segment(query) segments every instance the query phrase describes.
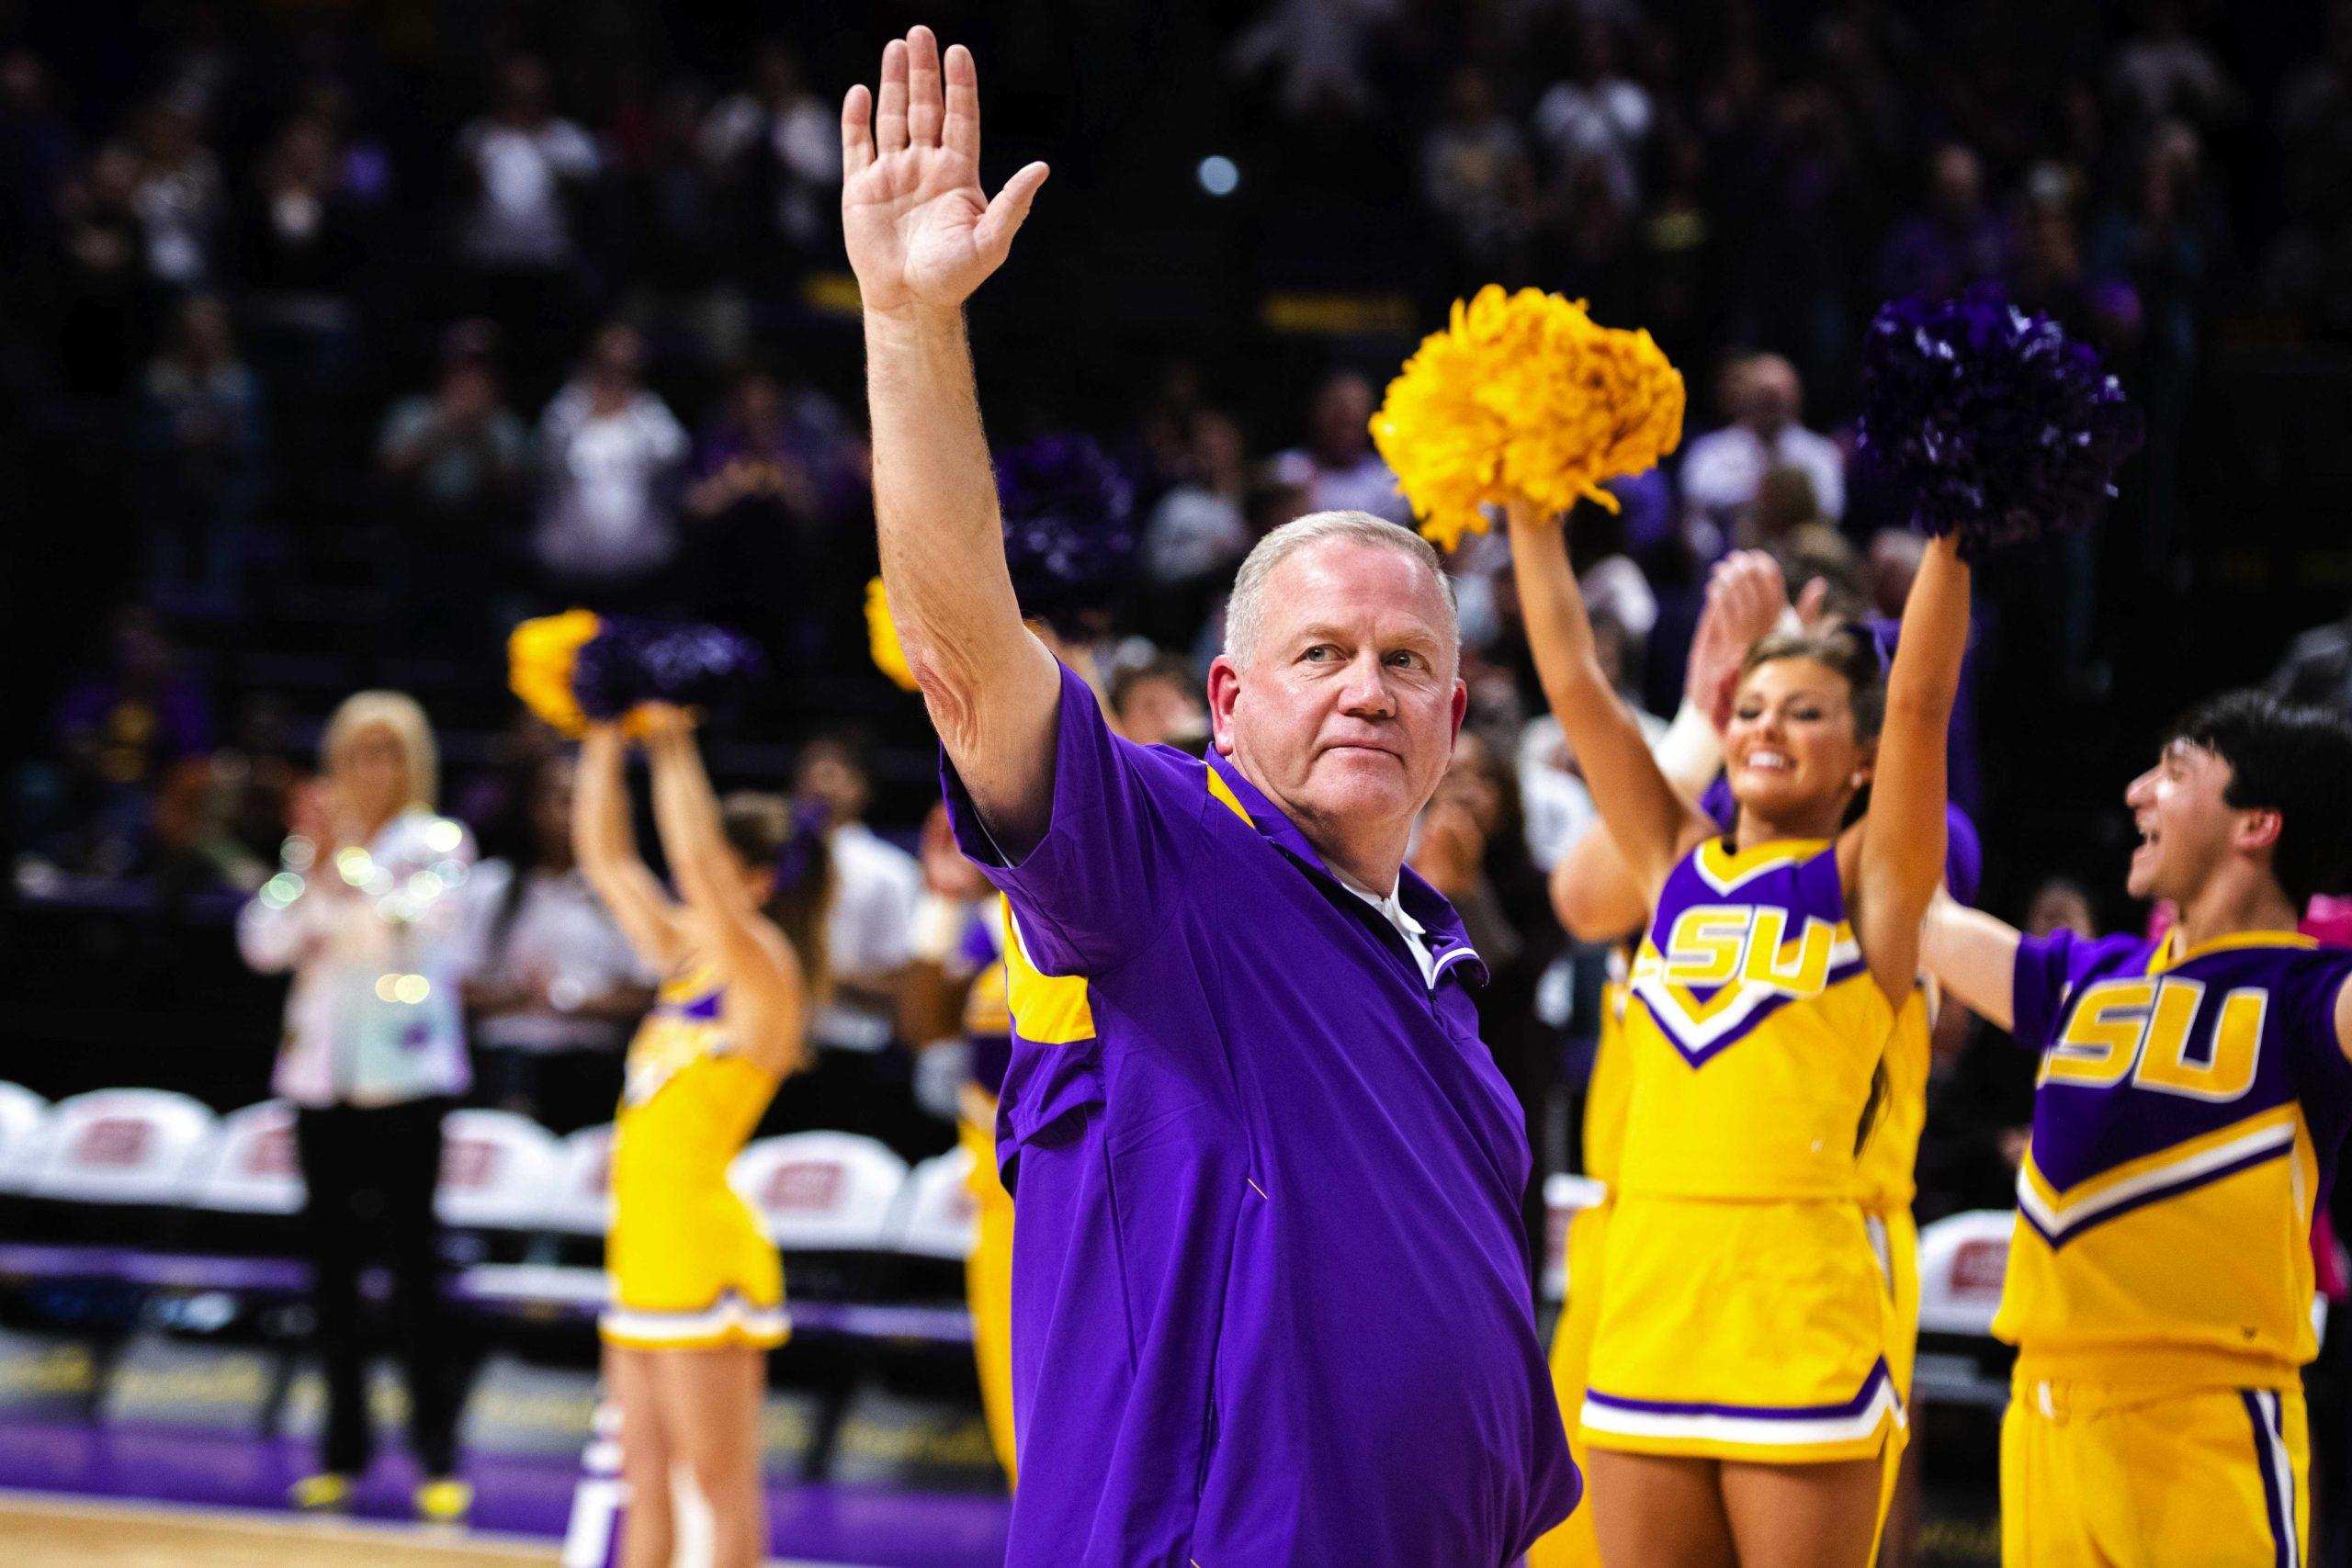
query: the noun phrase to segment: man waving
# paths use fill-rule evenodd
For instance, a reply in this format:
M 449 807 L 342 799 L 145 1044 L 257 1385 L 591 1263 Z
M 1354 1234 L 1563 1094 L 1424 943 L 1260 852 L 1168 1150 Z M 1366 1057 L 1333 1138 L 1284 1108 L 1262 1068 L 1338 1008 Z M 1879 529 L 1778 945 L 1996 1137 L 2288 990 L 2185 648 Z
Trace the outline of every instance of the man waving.
M 1241 569 L 1208 691 L 1215 742 L 1207 760 L 1115 739 L 1086 686 L 1023 627 L 1009 580 L 961 307 L 1006 254 L 1046 170 L 1023 167 L 991 201 L 979 186 L 978 81 L 970 55 L 919 28 L 885 51 L 878 96 L 853 87 L 843 107 L 845 237 L 864 297 L 881 560 L 891 612 L 944 748 L 944 781 L 959 842 L 1010 899 L 1007 969 L 1016 1039 L 997 1125 L 998 1161 L 1019 1207 L 1012 1296 L 1018 1474 L 1008 1562 L 1181 1568 L 1500 1568 L 1573 1507 L 1577 1494 L 1527 1292 L 1518 1213 L 1531 1161 L 1519 1110 L 1478 1034 L 1470 996 L 1486 973 L 1448 903 L 1402 863 L 1412 820 L 1441 778 L 1465 706 L 1453 602 L 1433 550 L 1415 535 L 1362 513 L 1316 513 L 1270 534 Z

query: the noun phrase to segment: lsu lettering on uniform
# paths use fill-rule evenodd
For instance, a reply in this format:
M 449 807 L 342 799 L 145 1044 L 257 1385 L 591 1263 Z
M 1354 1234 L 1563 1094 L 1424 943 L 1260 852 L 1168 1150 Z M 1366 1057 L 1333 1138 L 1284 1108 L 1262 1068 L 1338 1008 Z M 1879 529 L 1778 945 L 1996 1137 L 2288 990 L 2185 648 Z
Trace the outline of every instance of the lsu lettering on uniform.
M 1581 1471 L 1586 1462 L 1586 1443 L 1576 1414 L 1585 1397 L 1593 1336 L 1602 1296 L 1602 1262 L 1626 1115 L 1627 1094 L 1623 1023 L 1629 998 L 1623 975 L 1613 974 L 1604 988 L 1591 1069 L 1588 1077 L 1583 1127 L 1584 1175 L 1602 1184 L 1601 1201 L 1573 1214 L 1566 1237 L 1566 1297 L 1555 1328 L 1549 1357 L 1555 1394 L 1566 1417 L 1571 1458 Z M 1527 1554 L 1528 1568 L 1601 1568 L 1591 1509 L 1581 1508 L 1539 1539 Z M 1621 962 L 1612 953 L 1612 968 Z
M 666 980 L 630 1046 L 612 1152 L 613 1221 L 605 1247 L 611 1301 L 599 1325 L 605 1342 L 635 1348 L 701 1348 L 732 1345 L 774 1348 L 788 1337 L 780 1258 L 752 1211 L 728 1182 L 728 1170 L 776 1090 L 778 1079 L 734 1052 L 724 1025 L 724 987 L 707 964 Z
M 967 1294 L 973 1323 L 975 1358 L 989 1438 L 1009 1482 L 1017 1479 L 1011 1340 L 1013 1203 L 998 1170 L 996 1151 L 998 1102 L 1012 1049 L 1012 1020 L 1004 953 L 1009 947 L 1010 908 L 1001 895 L 989 900 L 986 918 L 972 923 L 964 955 L 979 968 L 967 997 L 963 1025 L 967 1048 L 968 1076 L 959 1094 L 958 1139 L 971 1158 L 967 1185 L 976 1205 L 974 1243 L 967 1260 Z
M 2307 1557 L 2309 1438 L 2299 1369 L 2316 1353 L 2310 1232 L 2315 1208 L 2324 1205 L 2352 1107 L 2352 1069 L 2338 1047 L 2333 1010 L 2352 957 L 2287 932 L 2246 932 L 2184 949 L 2176 939 L 2086 941 L 2066 933 L 2019 942 L 2014 974 L 2015 1035 L 2041 1053 L 2030 1145 L 2019 1174 L 2019 1206 L 1996 1334 L 2019 1350 L 2002 1448 L 2004 1561 L 2013 1568 L 2108 1564 L 2121 1568 L 2301 1568 Z
M 1720 839 L 1702 844 L 1671 872 L 1633 969 L 1624 1035 L 1628 1106 L 1581 1421 L 1585 1443 L 1599 1449 L 1787 1464 L 1877 1458 L 1900 1438 L 1906 1416 L 1889 1359 L 1897 1334 L 1895 1300 L 1863 1206 L 1858 1153 L 1897 1013 L 1867 968 L 1849 921 L 1833 842 L 1780 841 L 1737 851 Z

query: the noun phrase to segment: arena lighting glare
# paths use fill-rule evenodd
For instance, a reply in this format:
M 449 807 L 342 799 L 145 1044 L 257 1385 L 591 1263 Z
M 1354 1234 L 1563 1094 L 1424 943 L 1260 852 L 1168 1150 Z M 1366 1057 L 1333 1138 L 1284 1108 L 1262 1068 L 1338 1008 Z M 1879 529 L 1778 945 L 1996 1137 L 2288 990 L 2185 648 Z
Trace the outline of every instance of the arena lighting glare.
M 1238 167 L 1232 160 L 1223 155 L 1210 155 L 1199 164 L 1196 174 L 1199 184 L 1205 192 L 1214 197 L 1229 196 L 1238 186 L 1239 178 Z

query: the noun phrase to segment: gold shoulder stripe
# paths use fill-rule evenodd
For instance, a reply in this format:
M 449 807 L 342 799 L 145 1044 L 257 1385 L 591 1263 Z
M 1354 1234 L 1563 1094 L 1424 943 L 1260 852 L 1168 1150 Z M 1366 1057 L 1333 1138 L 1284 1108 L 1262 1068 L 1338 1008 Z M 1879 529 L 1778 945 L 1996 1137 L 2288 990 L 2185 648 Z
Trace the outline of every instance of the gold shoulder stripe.
M 1245 823 L 1254 827 L 1254 821 L 1213 765 L 1206 768 L 1207 786 L 1211 795 L 1227 807 Z
M 1083 976 L 1054 976 L 1040 974 L 1028 953 L 1009 903 L 1004 904 L 1006 932 L 1004 961 L 1007 996 L 1015 1032 L 1023 1039 L 1037 1044 L 1065 1044 L 1093 1038 L 1096 1032 L 1091 1015 L 1086 979 Z

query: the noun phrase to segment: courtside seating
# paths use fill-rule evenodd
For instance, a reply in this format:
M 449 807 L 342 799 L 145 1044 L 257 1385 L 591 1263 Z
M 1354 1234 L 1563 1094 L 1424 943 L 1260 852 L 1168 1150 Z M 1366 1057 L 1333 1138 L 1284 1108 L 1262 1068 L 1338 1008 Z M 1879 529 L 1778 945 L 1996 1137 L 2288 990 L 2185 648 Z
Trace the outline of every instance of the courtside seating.
M 2011 1352 L 1988 1335 L 2000 1301 L 2015 1214 L 2010 1211 L 1977 1211 L 1952 1215 L 1924 1227 L 1919 1241 L 1920 1305 L 1918 1357 L 1915 1396 L 1920 1400 L 1996 1409 L 2006 1401 Z
M 978 1208 L 968 1186 L 971 1165 L 970 1152 L 960 1146 L 914 1166 L 902 1190 L 894 1230 L 897 1250 L 914 1256 L 951 1260 L 960 1265 L 973 1245 Z
M 223 1115 L 211 1135 L 193 1157 L 187 1205 L 191 1211 L 186 1244 L 206 1251 L 252 1256 L 299 1255 L 301 1245 L 296 1221 L 306 1197 L 295 1137 L 293 1105 L 273 1099 Z
M 763 1221 L 771 1237 L 790 1259 L 787 1274 L 796 1293 L 838 1300 L 868 1300 L 876 1289 L 877 1255 L 888 1251 L 897 1201 L 909 1174 L 906 1163 L 877 1140 L 839 1132 L 809 1132 L 758 1140 L 741 1152 L 730 1169 L 730 1181 Z
M 444 1152 L 435 1207 L 443 1223 L 453 1232 L 470 1233 L 475 1242 L 459 1246 L 472 1262 L 493 1258 L 508 1260 L 522 1257 L 532 1235 L 542 1229 L 552 1195 L 560 1189 L 564 1148 L 555 1135 L 528 1118 L 499 1110 L 466 1109 L 451 1112 L 444 1122 Z
M 614 1125 L 606 1122 L 577 1131 L 562 1140 L 557 1180 L 540 1219 L 544 1228 L 568 1240 L 585 1237 L 594 1243 L 580 1255 L 591 1263 L 600 1259 L 603 1237 L 609 1227 L 611 1168 Z M 573 1257 L 573 1248 L 566 1247 L 565 1257 Z
M 2007 1211 L 1979 1211 L 1952 1215 L 1923 1228 L 1919 1242 L 1921 1289 L 1920 1326 L 1922 1333 L 1987 1336 L 2002 1292 L 2014 1213 Z
M 171 1247 L 181 1241 L 194 1173 L 192 1162 L 217 1125 L 213 1111 L 189 1096 L 156 1089 L 121 1089 L 86 1092 L 60 1101 L 47 1112 L 24 1170 L 14 1229 L 21 1238 L 98 1243 L 113 1247 Z
M 0 1082 L 0 1192 L 23 1191 L 30 1176 L 50 1116 L 50 1103 L 40 1096 L 13 1082 Z
M 969 1190 L 970 1155 L 960 1146 L 915 1165 L 901 1190 L 891 1229 L 896 1266 L 888 1269 L 882 1287 L 891 1295 L 917 1302 L 963 1302 L 966 1292 L 964 1262 L 976 1235 L 978 1205 Z
M 292 1215 L 300 1211 L 306 1195 L 295 1140 L 293 1106 L 289 1101 L 272 1100 L 248 1106 L 222 1117 L 207 1146 L 197 1156 L 188 1202 L 198 1208 L 232 1213 Z

